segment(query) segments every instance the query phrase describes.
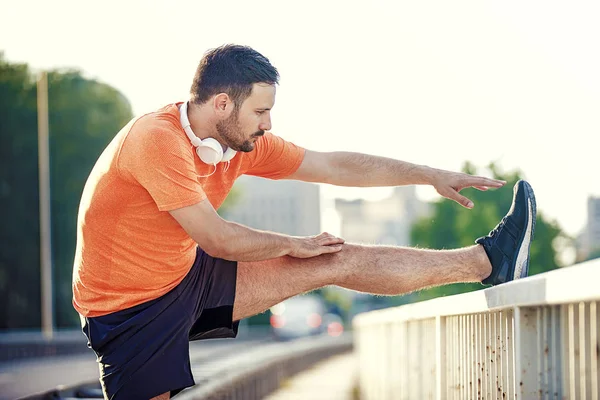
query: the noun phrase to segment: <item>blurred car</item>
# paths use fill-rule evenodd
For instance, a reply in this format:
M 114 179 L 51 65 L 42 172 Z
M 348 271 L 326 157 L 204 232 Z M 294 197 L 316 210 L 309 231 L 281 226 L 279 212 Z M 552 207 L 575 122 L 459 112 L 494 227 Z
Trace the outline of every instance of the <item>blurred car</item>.
M 325 316 L 327 309 L 325 302 L 321 297 L 313 294 L 307 294 L 290 298 L 274 306 L 270 310 L 271 314 L 270 321 L 273 333 L 276 339 L 283 340 L 287 340 L 306 336 L 322 334 L 325 330 L 323 318 Z
M 333 337 L 337 337 L 341 335 L 344 331 L 344 326 L 342 318 L 337 314 L 332 313 L 328 313 L 323 316 L 323 325 L 322 323 L 324 333 L 328 335 Z

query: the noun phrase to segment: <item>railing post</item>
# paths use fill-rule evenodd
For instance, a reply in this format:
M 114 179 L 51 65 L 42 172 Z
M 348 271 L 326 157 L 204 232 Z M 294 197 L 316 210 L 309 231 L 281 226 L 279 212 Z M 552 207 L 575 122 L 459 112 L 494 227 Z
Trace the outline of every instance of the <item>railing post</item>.
M 527 399 L 539 398 L 540 394 L 538 388 L 539 373 L 538 368 L 538 358 L 539 360 L 537 337 L 538 337 L 536 315 L 532 308 L 528 308 L 514 307 L 514 323 L 515 345 L 515 375 L 516 397 L 522 399 Z
M 446 382 L 446 351 L 447 353 L 446 344 L 446 317 L 436 316 L 436 398 L 438 400 L 442 400 L 445 398 Z
M 393 352 L 392 345 L 392 325 L 390 321 L 381 325 L 381 330 L 382 330 L 380 339 L 382 348 L 381 349 L 381 356 L 380 367 L 381 371 L 380 376 L 381 380 L 380 383 L 381 389 L 379 398 L 387 400 L 388 399 L 392 399 L 391 382 L 393 379 L 392 371 L 390 369 Z

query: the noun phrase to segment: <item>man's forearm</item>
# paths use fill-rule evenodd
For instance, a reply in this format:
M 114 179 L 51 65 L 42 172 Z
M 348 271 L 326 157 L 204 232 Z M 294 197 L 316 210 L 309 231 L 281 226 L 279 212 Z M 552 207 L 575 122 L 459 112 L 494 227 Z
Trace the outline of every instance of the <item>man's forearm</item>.
M 294 238 L 287 235 L 272 232 L 262 231 L 251 228 L 232 222 L 227 221 L 222 227 L 222 231 L 219 237 L 220 242 L 215 245 L 211 255 L 229 260 L 240 261 L 259 261 L 276 258 L 287 255 L 292 251 Z
M 378 186 L 396 186 L 416 184 L 431 184 L 433 178 L 436 173 L 436 169 L 425 166 L 388 158 L 358 153 L 344 152 L 335 152 L 329 154 L 330 173 L 326 183 L 341 186 L 373 187 Z
M 215 257 L 236 261 L 259 261 L 277 258 L 288 255 L 292 257 L 301 258 L 312 257 L 327 253 L 333 253 L 341 250 L 344 240 L 326 232 L 313 236 L 292 236 L 271 232 L 257 230 L 233 222 L 227 221 L 218 215 L 209 201 L 206 199 L 195 204 L 169 211 L 171 215 L 194 241 L 208 254 Z

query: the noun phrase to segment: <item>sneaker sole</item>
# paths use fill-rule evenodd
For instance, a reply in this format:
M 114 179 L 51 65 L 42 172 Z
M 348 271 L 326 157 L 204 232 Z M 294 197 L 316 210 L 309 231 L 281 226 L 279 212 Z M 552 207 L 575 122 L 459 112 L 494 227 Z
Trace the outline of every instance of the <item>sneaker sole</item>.
M 515 265 L 514 271 L 512 279 L 519 279 L 528 275 L 529 265 L 529 258 L 531 241 L 533 240 L 536 220 L 536 205 L 535 196 L 532 188 L 527 182 L 523 181 L 527 196 L 528 211 L 527 220 L 527 226 L 523 233 L 519 250 Z

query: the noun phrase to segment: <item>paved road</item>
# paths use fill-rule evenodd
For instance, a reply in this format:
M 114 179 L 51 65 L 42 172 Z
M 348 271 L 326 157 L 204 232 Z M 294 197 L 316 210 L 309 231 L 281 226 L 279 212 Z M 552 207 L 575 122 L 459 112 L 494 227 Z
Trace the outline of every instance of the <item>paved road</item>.
M 89 353 L 73 356 L 51 357 L 0 363 L 0 400 L 13 400 L 17 398 L 53 389 L 60 385 L 71 386 L 87 382 L 98 381 L 98 367 L 94 353 L 90 349 Z M 250 345 L 260 345 L 266 339 L 252 340 L 219 339 L 191 343 L 190 357 L 192 364 L 201 363 L 203 359 L 212 358 L 233 351 L 239 350 Z
M 349 352 L 341 355 L 331 357 L 314 365 L 313 367 L 294 376 L 283 384 L 281 388 L 266 398 L 265 400 L 352 400 L 356 398 L 354 394 L 357 376 L 357 366 L 355 357 L 353 353 Z
M 71 385 L 81 382 L 86 382 L 98 379 L 98 368 L 94 353 L 90 350 L 89 354 L 76 355 L 72 356 L 52 357 L 11 362 L 0 363 L 0 400 L 6 400 L 13 399 L 27 395 L 49 390 L 59 385 Z

